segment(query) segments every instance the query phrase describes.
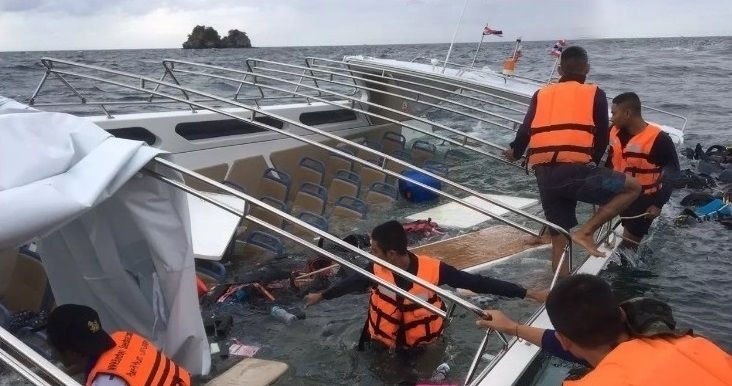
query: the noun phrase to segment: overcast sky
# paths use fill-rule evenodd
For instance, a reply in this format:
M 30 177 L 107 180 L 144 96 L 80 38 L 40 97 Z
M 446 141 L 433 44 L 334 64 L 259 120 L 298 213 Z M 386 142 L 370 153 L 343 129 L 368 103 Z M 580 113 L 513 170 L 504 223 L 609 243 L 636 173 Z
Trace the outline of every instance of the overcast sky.
M 0 0 L 0 51 L 86 49 L 159 48 L 178 48 L 196 23 L 213 26 L 223 37 L 229 29 L 239 29 L 247 32 L 255 46 L 382 44 L 450 42 L 464 0 Z M 466 42 L 479 40 L 483 24 L 502 30 L 507 38 L 520 36 L 527 40 L 540 40 L 625 37 L 732 35 L 732 0 L 470 0 L 456 40 Z

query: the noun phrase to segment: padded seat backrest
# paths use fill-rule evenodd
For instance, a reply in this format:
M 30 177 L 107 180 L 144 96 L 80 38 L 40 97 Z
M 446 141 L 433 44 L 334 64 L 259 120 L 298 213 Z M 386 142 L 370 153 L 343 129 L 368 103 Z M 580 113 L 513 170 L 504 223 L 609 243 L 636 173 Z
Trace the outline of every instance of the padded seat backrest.
M 228 170 L 228 164 L 223 163 L 215 165 L 194 170 L 194 171 L 207 177 L 217 182 L 221 182 L 225 180 Z M 218 190 L 218 189 L 197 179 L 184 174 L 183 177 L 186 184 L 195 189 L 203 191 L 209 191 L 214 192 Z
M 300 161 L 293 174 L 292 186 L 298 187 L 305 183 L 311 183 L 317 185 L 321 185 L 323 182 L 326 170 L 325 165 L 319 161 L 309 157 L 303 157 Z M 293 200 L 298 192 L 293 189 L 288 196 L 288 200 Z
M 0 301 L 9 311 L 14 312 L 26 310 L 37 312 L 42 309 L 49 288 L 46 273 L 40 258 L 28 252 L 20 252 L 16 250 L 0 251 L 0 268 L 4 271 L 0 274 L 4 282 L 0 284 Z
M 354 197 L 342 196 L 336 202 L 331 213 L 331 220 L 348 219 L 362 219 L 366 217 L 368 211 L 368 207 L 366 203 Z
M 303 211 L 311 212 L 319 215 L 323 215 L 324 208 L 327 201 L 327 191 L 324 187 L 310 183 L 303 183 L 301 186 L 296 195 L 292 205 L 292 213 L 296 215 Z
M 331 154 L 328 158 L 325 175 L 324 176 L 323 185 L 328 186 L 330 185 L 330 183 L 338 170 L 352 171 L 353 167 L 353 161 L 349 159 L 343 158 L 341 155 Z
M 387 154 L 391 154 L 396 151 L 405 149 L 406 139 L 403 135 L 395 132 L 388 131 L 383 134 L 381 145 L 382 143 L 383 152 Z
M 331 204 L 335 202 L 336 198 L 343 196 L 350 196 L 357 197 L 360 190 L 361 181 L 359 176 L 351 171 L 343 170 L 338 170 L 330 185 L 328 192 L 329 199 L 327 203 Z
M 389 205 L 393 203 L 397 200 L 397 189 L 392 185 L 387 184 L 383 183 L 373 183 L 365 195 L 365 202 L 370 205 Z
M 267 162 L 264 157 L 260 155 L 260 156 L 245 158 L 234 161 L 226 176 L 226 180 L 234 183 L 244 188 L 248 192 L 256 197 L 261 195 L 258 188 L 260 178 L 268 168 Z
M 414 164 L 418 166 L 422 165 L 426 161 L 431 160 L 435 157 L 436 151 L 436 146 L 433 144 L 423 140 L 418 140 L 413 143 L 411 151 L 411 157 Z
M 268 197 L 278 201 L 285 202 L 287 198 L 291 185 L 291 177 L 286 173 L 274 168 L 266 169 L 261 178 L 259 184 L 259 193 L 260 197 Z

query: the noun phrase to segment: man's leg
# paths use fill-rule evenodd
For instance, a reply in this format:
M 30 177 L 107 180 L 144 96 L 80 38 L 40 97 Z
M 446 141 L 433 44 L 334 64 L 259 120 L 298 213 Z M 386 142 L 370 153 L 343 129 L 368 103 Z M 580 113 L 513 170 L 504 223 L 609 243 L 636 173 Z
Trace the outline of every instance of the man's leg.
M 591 255 L 599 257 L 604 257 L 603 253 L 596 249 L 593 236 L 595 231 L 603 224 L 619 214 L 635 201 L 639 195 L 641 190 L 640 184 L 632 177 L 626 176 L 624 184 L 617 194 L 605 204 L 600 206 L 597 212 L 584 224 L 572 234 L 572 240 L 579 245 L 586 249 Z

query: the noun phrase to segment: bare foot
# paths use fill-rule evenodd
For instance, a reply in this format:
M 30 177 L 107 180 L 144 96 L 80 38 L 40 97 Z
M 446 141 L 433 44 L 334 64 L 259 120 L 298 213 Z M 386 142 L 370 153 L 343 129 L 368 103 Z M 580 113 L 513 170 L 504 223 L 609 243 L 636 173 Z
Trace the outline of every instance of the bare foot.
M 594 241 L 592 234 L 587 234 L 577 231 L 579 232 L 573 232 L 571 235 L 573 242 L 581 246 L 587 250 L 592 256 L 599 257 L 605 257 L 605 254 L 596 249 Z

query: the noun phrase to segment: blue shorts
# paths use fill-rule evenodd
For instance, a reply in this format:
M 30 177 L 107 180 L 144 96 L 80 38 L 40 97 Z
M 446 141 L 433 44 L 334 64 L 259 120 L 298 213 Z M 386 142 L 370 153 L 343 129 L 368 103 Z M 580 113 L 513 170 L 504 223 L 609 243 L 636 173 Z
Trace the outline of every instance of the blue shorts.
M 537 180 L 542 206 L 547 220 L 568 230 L 578 224 L 575 212 L 577 201 L 599 205 L 603 205 L 609 201 L 622 190 L 625 184 L 625 174 L 610 169 L 589 164 L 560 163 L 556 164 L 536 165 L 534 169 Z M 557 234 L 556 232 L 550 229 L 551 234 Z

